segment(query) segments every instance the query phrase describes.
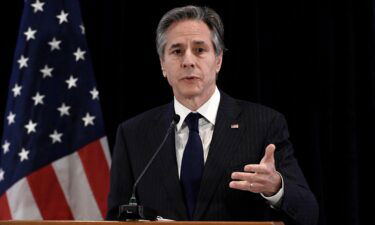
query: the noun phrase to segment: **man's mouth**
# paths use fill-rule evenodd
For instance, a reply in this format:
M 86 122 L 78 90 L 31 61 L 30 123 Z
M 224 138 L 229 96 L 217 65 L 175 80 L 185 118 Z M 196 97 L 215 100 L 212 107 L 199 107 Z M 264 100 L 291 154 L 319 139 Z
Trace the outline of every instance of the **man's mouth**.
M 200 78 L 196 76 L 187 76 L 182 78 L 184 80 L 195 80 Z

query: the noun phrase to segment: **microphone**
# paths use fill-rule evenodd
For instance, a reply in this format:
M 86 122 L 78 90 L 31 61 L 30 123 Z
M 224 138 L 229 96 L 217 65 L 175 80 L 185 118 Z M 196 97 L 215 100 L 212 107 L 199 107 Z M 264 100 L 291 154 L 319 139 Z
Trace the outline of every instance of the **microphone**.
M 158 216 L 156 211 L 152 209 L 145 206 L 138 205 L 137 199 L 135 195 L 137 185 L 140 181 L 162 148 L 167 139 L 171 132 L 176 126 L 180 119 L 180 117 L 178 114 L 174 114 L 173 119 L 171 123 L 163 140 L 141 173 L 138 177 L 133 186 L 132 193 L 131 197 L 128 204 L 119 206 L 119 214 L 118 218 L 120 221 L 133 220 L 140 220 L 138 219 L 147 220 L 155 220 Z

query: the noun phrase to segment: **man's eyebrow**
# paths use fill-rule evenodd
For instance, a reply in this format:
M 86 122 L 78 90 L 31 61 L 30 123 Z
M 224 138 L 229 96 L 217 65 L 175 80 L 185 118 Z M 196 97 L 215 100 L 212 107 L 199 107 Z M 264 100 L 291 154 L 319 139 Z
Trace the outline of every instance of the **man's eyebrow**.
M 207 43 L 203 41 L 202 41 L 193 41 L 194 44 L 199 45 L 203 45 Z
M 182 47 L 184 45 L 181 43 L 174 43 L 176 44 L 172 44 L 169 48 L 169 49 L 178 48 Z M 197 45 L 205 45 L 206 43 L 205 41 L 197 40 L 192 42 L 194 43 L 192 44 Z
M 178 48 L 182 46 L 182 44 L 180 43 L 175 43 L 177 44 L 172 44 L 169 48 L 169 49 Z

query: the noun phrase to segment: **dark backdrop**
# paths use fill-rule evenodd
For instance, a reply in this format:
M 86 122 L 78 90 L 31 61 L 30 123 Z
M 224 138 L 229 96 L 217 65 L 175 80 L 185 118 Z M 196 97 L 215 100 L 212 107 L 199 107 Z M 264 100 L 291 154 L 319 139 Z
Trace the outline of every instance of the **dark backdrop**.
M 109 143 L 113 146 L 117 124 L 141 112 L 172 100 L 172 94 L 167 83 L 162 76 L 154 44 L 155 28 L 163 13 L 173 7 L 188 4 L 209 5 L 222 16 L 226 28 L 225 40 L 228 50 L 224 56 L 224 63 L 218 82 L 220 88 L 234 97 L 261 103 L 279 111 L 286 116 L 297 157 L 309 183 L 320 204 L 320 224 L 362 224 L 373 219 L 375 180 L 373 163 L 375 131 L 375 79 L 374 56 L 375 20 L 374 15 L 375 0 L 314 0 L 264 1 L 260 0 L 223 2 L 213 1 L 155 1 L 148 3 L 143 1 L 105 0 L 81 0 L 81 6 L 98 85 Z M 23 1 L 14 0 L 1 3 L 0 25 L 0 118 L 4 118 L 6 96 Z

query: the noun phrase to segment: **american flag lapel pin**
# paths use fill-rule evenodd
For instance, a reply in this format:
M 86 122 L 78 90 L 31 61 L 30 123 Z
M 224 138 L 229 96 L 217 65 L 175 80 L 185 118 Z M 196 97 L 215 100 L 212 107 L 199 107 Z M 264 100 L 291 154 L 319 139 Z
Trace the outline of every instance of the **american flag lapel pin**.
M 235 123 L 237 124 L 231 124 L 231 128 L 234 129 L 238 129 L 239 128 L 239 124 Z

